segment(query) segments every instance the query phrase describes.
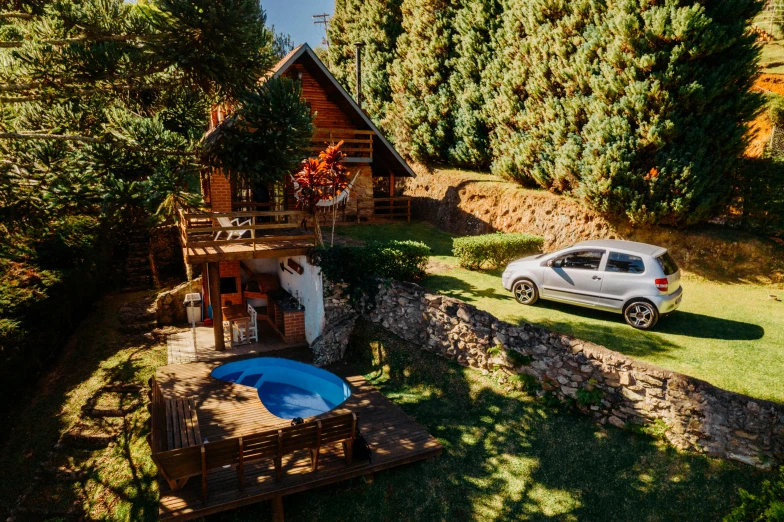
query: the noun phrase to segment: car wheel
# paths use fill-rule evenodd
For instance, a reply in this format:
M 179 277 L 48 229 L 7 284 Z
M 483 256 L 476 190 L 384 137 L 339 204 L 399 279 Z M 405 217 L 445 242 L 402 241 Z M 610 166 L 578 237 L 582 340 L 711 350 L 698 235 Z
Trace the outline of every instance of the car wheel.
M 525 305 L 532 305 L 538 300 L 539 296 L 537 287 L 530 279 L 522 279 L 515 282 L 512 288 L 513 295 L 518 302 Z
M 659 314 L 657 309 L 651 302 L 640 300 L 636 300 L 628 304 L 624 310 L 624 317 L 626 322 L 635 329 L 648 330 L 652 328 L 657 322 L 659 318 Z

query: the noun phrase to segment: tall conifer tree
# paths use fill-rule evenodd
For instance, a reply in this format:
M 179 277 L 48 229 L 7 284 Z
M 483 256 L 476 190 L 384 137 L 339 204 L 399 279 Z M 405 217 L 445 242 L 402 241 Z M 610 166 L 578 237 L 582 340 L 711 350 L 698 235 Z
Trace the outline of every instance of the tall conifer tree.
M 401 7 L 404 33 L 397 39 L 397 57 L 391 67 L 392 106 L 383 125 L 391 131 L 396 146 L 404 154 L 418 161 L 445 162 L 452 143 L 451 115 L 454 99 L 449 83 L 450 70 L 449 65 L 452 54 L 452 21 L 454 13 L 451 3 L 445 0 L 404 0 Z
M 458 4 L 453 23 L 454 57 L 451 64 L 450 87 L 455 98 L 455 105 L 452 115 L 452 125 L 454 137 L 454 143 L 449 151 L 449 160 L 452 164 L 472 168 L 486 168 L 491 160 L 491 153 L 489 145 L 489 128 L 483 110 L 486 104 L 481 73 L 488 68 L 494 57 L 492 50 L 492 39 L 497 30 L 500 12 L 500 4 L 495 0 L 461 0 Z

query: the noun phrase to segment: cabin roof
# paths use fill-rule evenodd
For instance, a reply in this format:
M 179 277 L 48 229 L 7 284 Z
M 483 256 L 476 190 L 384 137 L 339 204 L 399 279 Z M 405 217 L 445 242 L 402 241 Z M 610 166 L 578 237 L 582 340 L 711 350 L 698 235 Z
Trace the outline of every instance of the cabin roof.
M 280 60 L 266 75 L 267 79 L 280 77 L 286 73 L 294 64 L 299 63 L 312 75 L 323 89 L 333 96 L 334 100 L 345 114 L 356 124 L 358 129 L 370 130 L 374 132 L 374 155 L 383 161 L 396 175 L 415 177 L 415 173 L 407 163 L 351 96 L 336 79 L 308 44 L 304 43 L 296 47 Z M 223 129 L 229 128 L 235 124 L 236 116 L 232 115 L 205 135 L 203 142 L 208 148 L 219 139 Z

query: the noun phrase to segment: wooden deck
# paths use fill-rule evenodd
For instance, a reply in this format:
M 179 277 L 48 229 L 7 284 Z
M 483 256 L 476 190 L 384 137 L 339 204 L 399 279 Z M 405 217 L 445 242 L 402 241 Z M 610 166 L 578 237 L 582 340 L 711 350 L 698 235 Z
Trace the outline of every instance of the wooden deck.
M 245 467 L 245 490 L 240 491 L 235 469 L 230 469 L 210 474 L 207 481 L 209 493 L 206 503 L 201 502 L 199 478 L 192 479 L 182 491 L 172 491 L 164 480 L 159 477 L 161 495 L 159 516 L 161 520 L 187 520 L 311 489 L 439 455 L 442 449 L 441 444 L 423 428 L 348 366 L 329 368 L 351 385 L 352 395 L 348 400 L 324 416 L 353 412 L 359 416 L 359 428 L 373 449 L 372 465 L 365 461 L 346 466 L 341 450 L 337 448 L 322 453 L 318 472 L 311 472 L 309 455 L 306 450 L 283 459 L 284 477 L 276 483 L 272 463 L 264 461 Z M 197 410 L 202 439 L 206 442 L 290 425 L 290 421 L 273 416 L 259 400 L 256 389 L 224 382 L 210 377 L 211 370 L 223 362 L 196 362 L 164 366 L 158 369 L 156 377 L 164 398 L 192 396 Z

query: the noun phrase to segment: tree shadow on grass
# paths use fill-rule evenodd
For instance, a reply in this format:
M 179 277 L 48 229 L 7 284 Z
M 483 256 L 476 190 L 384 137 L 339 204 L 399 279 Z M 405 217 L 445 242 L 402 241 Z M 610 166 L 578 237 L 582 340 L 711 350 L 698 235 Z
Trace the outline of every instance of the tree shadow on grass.
M 481 289 L 459 277 L 453 276 L 447 273 L 429 274 L 423 283 L 430 290 L 446 296 L 456 298 L 464 301 L 468 303 L 475 303 L 482 298 L 502 300 L 506 300 L 510 299 L 510 294 L 504 291 L 501 286 Z
M 348 350 L 348 360 L 388 397 L 443 443 L 443 454 L 434 459 L 377 473 L 371 485 L 357 479 L 283 498 L 288 521 L 328 520 L 399 521 L 618 520 L 672 520 L 711 521 L 721 519 L 738 499 L 737 488 L 755 489 L 767 475 L 751 468 L 698 455 L 681 453 L 648 437 L 602 427 L 585 417 L 553 409 L 521 392 L 506 390 L 491 378 L 424 351 L 370 325 L 361 323 Z M 214 516 L 210 520 L 270 520 L 269 506 L 265 503 Z
M 100 431 L 112 423 L 87 416 L 84 407 L 88 400 L 102 393 L 103 386 L 116 382 L 127 384 L 143 384 L 156 364 L 164 363 L 160 350 L 155 350 L 142 336 L 119 334 L 117 317 L 118 310 L 125 302 L 148 296 L 144 293 L 108 296 L 85 318 L 47 374 L 40 379 L 28 402 L 17 409 L 7 441 L 0 448 L 0 465 L 4 471 L 0 476 L 0 514 L 12 507 L 22 491 L 29 487 L 39 464 L 72 470 L 85 478 L 76 480 L 47 473 L 20 507 L 56 512 L 63 506 L 77 506 L 77 514 L 90 519 L 93 506 L 105 518 L 136 520 L 156 520 L 158 515 L 156 471 L 148 455 L 145 442 L 147 413 L 144 401 L 131 396 L 124 396 L 130 410 L 125 418 L 115 420 L 121 424 L 111 447 L 83 448 L 70 444 L 57 444 L 62 434 L 72 428 L 71 424 Z

